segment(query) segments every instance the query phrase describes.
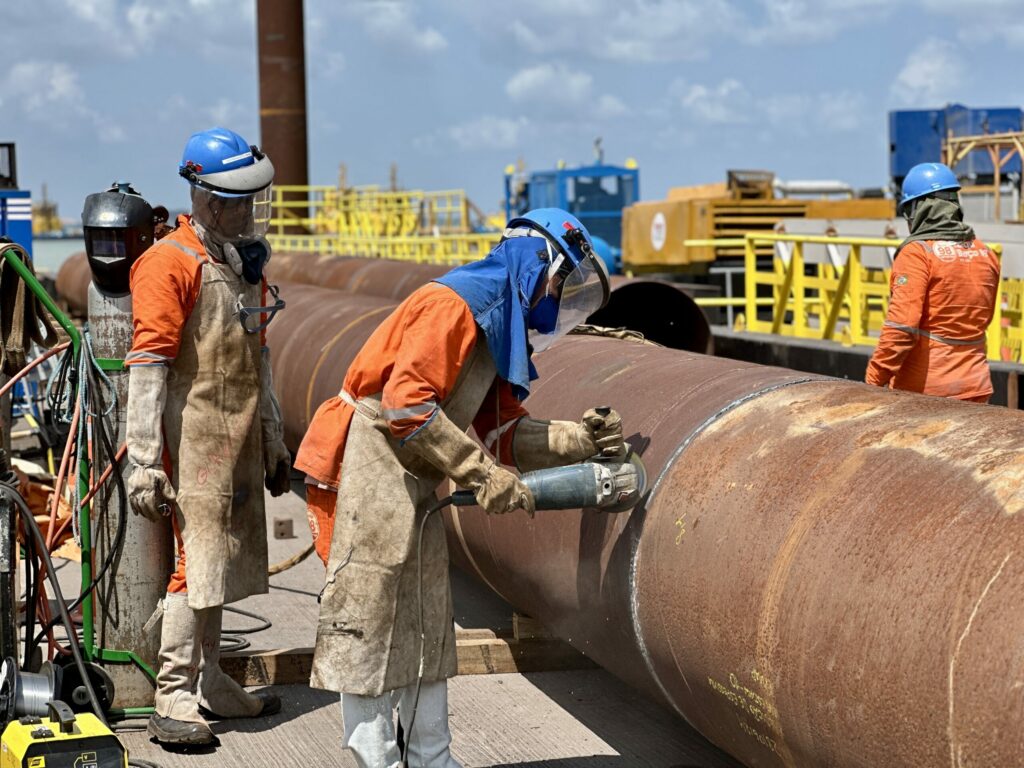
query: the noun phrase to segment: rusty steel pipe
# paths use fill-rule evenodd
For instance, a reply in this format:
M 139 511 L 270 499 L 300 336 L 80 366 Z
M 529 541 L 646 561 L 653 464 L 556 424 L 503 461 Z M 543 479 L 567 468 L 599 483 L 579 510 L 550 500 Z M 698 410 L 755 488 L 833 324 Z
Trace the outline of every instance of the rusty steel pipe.
M 275 386 L 285 418 L 285 441 L 292 450 L 296 450 L 317 407 L 340 390 L 347 367 L 375 328 L 397 305 L 379 298 L 353 295 L 334 290 L 303 285 L 280 283 L 280 295 L 286 302 L 286 309 L 278 314 L 267 329 L 267 343 L 271 351 Z
M 712 354 L 713 336 L 706 316 L 684 289 L 673 283 L 650 280 L 634 280 L 617 276 L 612 279 L 612 293 L 608 304 L 588 319 L 590 323 L 615 328 L 624 327 L 644 334 L 645 338 L 675 349 Z M 452 267 L 443 265 L 411 263 L 394 260 L 344 257 L 306 253 L 275 254 L 268 267 L 268 279 L 326 287 L 400 302 L 422 285 L 446 273 Z
M 79 317 L 86 317 L 88 312 L 88 303 L 89 289 L 92 279 L 91 271 L 85 251 L 81 251 L 73 254 L 66 258 L 59 268 L 56 278 L 56 285 L 57 297 L 65 302 L 72 315 Z
M 1024 590 L 1023 465 L 1019 447 L 1024 418 L 1012 412 L 870 388 L 865 385 L 616 340 L 569 337 L 536 358 L 541 375 L 527 406 L 539 418 L 576 418 L 587 405 L 606 402 L 621 411 L 630 443 L 643 452 L 653 486 L 639 509 L 617 516 L 572 511 L 487 517 L 478 510 L 446 512 L 452 558 L 515 606 L 535 617 L 615 674 L 669 706 L 705 736 L 750 766 L 841 766 L 1015 765 L 1023 748 L 1020 658 L 1024 657 L 1024 612 L 1017 597 Z M 312 320 L 274 321 L 270 344 L 287 352 L 274 360 L 291 442 L 300 435 L 318 399 L 335 393 L 360 339 L 388 311 L 388 303 L 292 285 L 303 302 L 337 302 Z M 294 386 L 300 407 L 287 398 Z

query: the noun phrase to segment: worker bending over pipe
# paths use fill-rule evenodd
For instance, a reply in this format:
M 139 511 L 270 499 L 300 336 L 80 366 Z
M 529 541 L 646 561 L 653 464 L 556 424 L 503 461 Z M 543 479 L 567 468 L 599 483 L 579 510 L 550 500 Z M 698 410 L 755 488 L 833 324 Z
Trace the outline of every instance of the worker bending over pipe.
M 598 455 L 619 455 L 624 452 L 621 421 L 615 412 L 588 410 L 580 422 L 531 420 L 522 404 L 537 373 L 530 359 L 606 303 L 609 295 L 608 275 L 586 229 L 575 217 L 559 209 L 538 209 L 510 221 L 501 242 L 485 259 L 456 269 L 413 292 L 372 334 L 348 370 L 341 392 L 318 409 L 296 457 L 296 467 L 306 472 L 310 519 L 318 552 L 327 565 L 312 671 L 312 686 L 341 693 L 345 743 L 361 768 L 390 768 L 403 762 L 418 768 L 459 768 L 449 751 L 446 680 L 457 672 L 445 529 L 438 515 L 423 520 L 436 505 L 435 489 L 446 478 L 473 492 L 485 513 L 534 512 L 532 492 L 501 461 L 525 471 L 574 463 Z M 398 746 L 392 715 L 395 707 L 407 741 L 404 755 Z M 497 459 L 492 459 L 466 434 L 471 425 Z

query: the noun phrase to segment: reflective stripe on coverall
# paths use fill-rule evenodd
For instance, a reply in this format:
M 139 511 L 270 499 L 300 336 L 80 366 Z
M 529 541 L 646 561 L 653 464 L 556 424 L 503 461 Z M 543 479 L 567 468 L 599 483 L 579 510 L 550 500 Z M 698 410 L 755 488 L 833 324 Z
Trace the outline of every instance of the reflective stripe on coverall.
M 900 251 L 894 264 L 890 280 L 891 297 L 884 327 L 868 367 L 866 381 L 870 384 L 965 400 L 986 400 L 993 390 L 986 354 L 985 333 L 992 318 L 999 287 L 1000 264 L 994 253 L 978 240 L 970 242 L 928 241 L 911 242 Z

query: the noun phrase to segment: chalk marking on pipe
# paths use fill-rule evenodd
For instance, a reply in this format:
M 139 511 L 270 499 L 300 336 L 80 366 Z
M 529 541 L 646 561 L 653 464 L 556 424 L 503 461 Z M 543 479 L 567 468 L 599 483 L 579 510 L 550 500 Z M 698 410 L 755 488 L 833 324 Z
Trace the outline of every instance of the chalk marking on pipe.
M 755 399 L 786 388 L 802 384 L 830 380 L 825 377 L 807 377 L 774 384 L 768 386 L 730 402 L 695 428 L 682 442 L 666 463 L 651 487 L 643 506 L 645 512 L 651 505 L 664 479 L 691 443 L 707 429 L 726 414 Z M 684 721 L 697 731 L 696 726 L 687 716 L 669 693 L 657 674 L 646 642 L 640 629 L 638 592 L 636 588 L 636 583 L 640 554 L 639 547 L 640 535 L 638 532 L 634 537 L 629 575 L 630 613 L 633 629 L 641 655 L 650 677 L 654 680 L 664 698 Z M 679 672 L 688 690 L 692 693 L 692 688 L 681 668 Z
M 507 598 L 501 592 L 486 576 L 472 555 L 466 541 L 462 530 L 458 507 L 452 506 L 449 507 L 450 515 L 456 535 L 463 552 L 481 580 L 505 601 L 511 604 L 511 601 Z
M 1001 574 L 1012 553 L 1008 553 L 995 573 L 988 582 L 975 603 L 966 625 L 958 640 L 950 663 L 948 677 L 949 707 L 949 714 L 948 735 L 950 743 L 951 768 L 957 768 L 961 765 L 960 754 L 956 747 L 954 728 L 955 706 L 954 689 L 955 679 L 955 666 L 963 643 L 979 610 L 981 604 L 993 584 Z

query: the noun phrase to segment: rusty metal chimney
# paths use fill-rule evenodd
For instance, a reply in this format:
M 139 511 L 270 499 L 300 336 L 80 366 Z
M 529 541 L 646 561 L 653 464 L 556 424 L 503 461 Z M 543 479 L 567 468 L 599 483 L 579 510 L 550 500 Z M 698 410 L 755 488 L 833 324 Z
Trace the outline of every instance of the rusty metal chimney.
M 275 168 L 275 185 L 308 185 L 308 163 L 303 0 L 256 0 L 259 73 L 261 148 L 270 156 Z

